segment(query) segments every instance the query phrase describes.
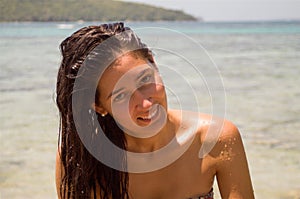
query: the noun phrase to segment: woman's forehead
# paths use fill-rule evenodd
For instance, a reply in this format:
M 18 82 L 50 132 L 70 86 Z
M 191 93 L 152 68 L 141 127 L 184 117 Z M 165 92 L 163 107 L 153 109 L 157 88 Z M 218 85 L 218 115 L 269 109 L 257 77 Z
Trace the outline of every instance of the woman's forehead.
M 146 69 L 151 69 L 149 62 L 143 59 L 133 56 L 128 55 L 130 56 L 123 56 L 119 58 L 117 62 L 106 69 L 102 75 L 99 82 L 99 86 L 102 92 L 109 91 L 113 89 L 116 84 L 120 81 L 123 81 L 123 83 L 126 83 L 126 81 L 131 80 L 143 73 Z
M 119 58 L 110 66 L 105 70 L 101 78 L 102 79 L 108 79 L 114 78 L 114 79 L 127 73 L 133 71 L 130 69 L 136 68 L 142 66 L 148 65 L 148 64 L 147 60 L 134 56 L 128 55 L 126 55 Z M 138 70 L 139 69 L 135 70 L 138 71 Z

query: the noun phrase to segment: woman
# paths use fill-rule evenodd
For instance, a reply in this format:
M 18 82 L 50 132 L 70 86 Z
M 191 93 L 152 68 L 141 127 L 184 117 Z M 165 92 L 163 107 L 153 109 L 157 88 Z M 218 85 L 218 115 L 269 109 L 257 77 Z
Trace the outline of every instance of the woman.
M 160 77 L 151 52 L 129 28 L 125 27 L 122 22 L 82 28 L 63 41 L 60 46 L 63 58 L 58 72 L 57 85 L 57 103 L 60 113 L 60 132 L 59 147 L 56 164 L 56 183 L 59 198 L 143 199 L 192 198 L 213 198 L 213 182 L 216 175 L 222 198 L 254 198 L 246 157 L 240 135 L 236 127 L 228 121 L 216 118 L 208 115 L 168 109 L 165 88 Z M 209 146 L 206 154 L 199 158 L 199 152 L 202 146 Z

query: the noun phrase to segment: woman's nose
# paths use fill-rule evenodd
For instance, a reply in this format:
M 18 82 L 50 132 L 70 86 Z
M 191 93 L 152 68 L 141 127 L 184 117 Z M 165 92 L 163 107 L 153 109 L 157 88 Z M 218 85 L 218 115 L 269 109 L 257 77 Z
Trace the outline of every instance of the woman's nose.
M 137 89 L 133 94 L 133 99 L 132 97 L 133 102 L 137 108 L 145 109 L 149 109 L 153 104 L 152 97 L 151 99 L 150 95 L 144 92 L 139 91 L 139 89 Z

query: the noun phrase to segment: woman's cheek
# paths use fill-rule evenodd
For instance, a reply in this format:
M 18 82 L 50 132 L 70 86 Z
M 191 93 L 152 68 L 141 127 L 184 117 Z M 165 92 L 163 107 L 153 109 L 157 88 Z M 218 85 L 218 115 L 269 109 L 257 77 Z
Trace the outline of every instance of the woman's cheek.
M 164 85 L 160 84 L 156 84 L 156 90 L 158 95 L 161 96 L 165 96 L 165 89 Z
M 125 124 L 132 121 L 133 104 L 128 102 L 126 103 L 112 103 L 112 116 L 120 123 L 125 123 Z

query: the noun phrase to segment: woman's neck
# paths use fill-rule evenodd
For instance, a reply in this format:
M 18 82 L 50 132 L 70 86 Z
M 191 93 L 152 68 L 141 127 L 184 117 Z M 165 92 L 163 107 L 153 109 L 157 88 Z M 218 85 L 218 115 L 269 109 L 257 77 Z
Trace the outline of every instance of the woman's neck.
M 125 133 L 125 135 L 127 143 L 127 151 L 139 153 L 143 153 L 152 152 L 157 150 L 163 147 L 169 143 L 174 137 L 177 129 L 179 125 L 178 125 L 176 120 L 168 113 L 168 116 L 167 121 L 164 127 L 155 135 L 149 138 L 138 138 Z

